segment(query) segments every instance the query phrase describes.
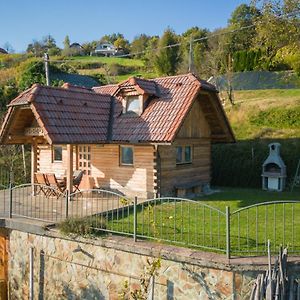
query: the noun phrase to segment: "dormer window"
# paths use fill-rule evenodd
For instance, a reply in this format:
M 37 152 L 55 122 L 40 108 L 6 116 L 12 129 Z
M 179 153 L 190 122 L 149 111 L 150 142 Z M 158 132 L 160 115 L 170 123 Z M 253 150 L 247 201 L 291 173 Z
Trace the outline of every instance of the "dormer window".
M 136 114 L 141 115 L 142 111 L 142 100 L 140 96 L 136 95 L 134 96 L 126 96 L 125 101 L 124 109 L 124 113 L 128 113 L 132 112 Z
M 137 116 L 141 116 L 148 103 L 147 101 L 153 98 L 160 96 L 155 81 L 143 79 L 133 77 L 118 85 L 117 93 L 114 95 L 121 98 L 122 106 L 122 113 L 125 114 L 136 114 Z

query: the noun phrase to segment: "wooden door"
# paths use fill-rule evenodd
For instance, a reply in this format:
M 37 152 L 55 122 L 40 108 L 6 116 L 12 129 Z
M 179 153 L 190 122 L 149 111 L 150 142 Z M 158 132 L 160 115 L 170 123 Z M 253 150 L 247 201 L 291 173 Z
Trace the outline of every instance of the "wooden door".
M 80 185 L 80 189 L 89 189 L 93 188 L 94 185 L 91 179 L 91 153 L 91 146 L 89 145 L 79 145 L 78 150 L 79 159 L 78 157 L 79 165 L 79 169 L 85 171 L 82 181 Z

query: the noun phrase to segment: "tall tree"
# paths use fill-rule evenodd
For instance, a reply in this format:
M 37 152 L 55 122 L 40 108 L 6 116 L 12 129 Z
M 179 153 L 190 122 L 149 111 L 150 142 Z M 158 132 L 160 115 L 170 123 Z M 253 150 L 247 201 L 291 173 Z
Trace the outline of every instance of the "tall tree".
M 91 55 L 94 50 L 95 50 L 98 43 L 98 41 L 94 41 L 90 42 L 86 42 L 82 44 L 82 46 L 84 50 L 85 54 L 90 55 Z
M 63 43 L 64 47 L 62 53 L 64 55 L 68 56 L 72 55 L 72 51 L 71 51 L 72 49 L 70 47 L 70 40 L 68 35 L 66 35 Z
M 114 33 L 110 34 L 107 34 L 102 37 L 101 36 L 100 43 L 109 43 L 114 44 L 114 42 L 118 39 L 124 39 L 124 35 L 120 33 Z
M 131 53 L 139 53 L 135 56 L 138 58 L 144 57 L 145 55 L 145 53 L 140 53 L 144 51 L 145 51 L 151 38 L 152 37 L 145 35 L 147 34 L 140 34 L 140 35 L 135 37 L 132 42 L 131 45 Z
M 182 43 L 181 50 L 182 48 L 183 57 L 181 66 L 181 70 L 185 73 L 188 69 L 189 62 L 192 58 L 192 69 L 191 71 L 203 76 L 204 71 L 203 66 L 204 54 L 208 47 L 208 43 L 207 36 L 209 32 L 208 29 L 203 29 L 196 26 L 189 29 L 182 34 Z M 190 50 L 192 50 L 192 57 L 190 58 Z M 190 49 L 190 42 L 192 42 L 192 49 Z M 203 40 L 197 40 L 201 38 Z
M 46 35 L 48 36 L 43 37 L 41 41 L 36 40 L 32 40 L 34 41 L 28 45 L 26 52 L 32 54 L 37 57 L 43 56 L 45 52 L 48 52 L 50 56 L 51 55 L 59 55 L 61 50 L 57 47 L 55 40 L 51 35 Z
M 232 53 L 233 52 L 241 50 L 246 50 L 250 49 L 253 43 L 253 40 L 255 36 L 255 23 L 260 15 L 260 10 L 253 5 L 241 4 L 232 12 L 231 17 L 228 22 L 229 26 L 229 29 L 233 31 L 238 30 L 231 34 L 230 45 Z
M 28 44 L 26 52 L 35 56 L 35 57 L 39 57 L 43 55 L 45 50 L 44 46 L 41 41 L 33 40 L 32 43 Z
M 150 70 L 152 71 L 155 67 L 155 60 L 157 52 L 157 50 L 159 42 L 159 36 L 153 36 L 149 39 L 148 44 L 145 50 L 146 51 L 143 57 L 144 63 L 145 61 L 145 66 L 147 66 L 147 70 L 150 71 Z
M 276 55 L 279 50 L 293 44 L 300 39 L 300 4 L 299 0 L 287 0 L 283 1 L 267 0 L 262 1 L 253 1 L 254 4 L 260 7 L 261 15 L 257 23 L 256 28 L 255 46 L 263 50 L 264 56 L 263 58 L 266 64 L 271 68 L 275 66 L 278 62 L 276 60 Z
M 233 81 L 233 63 L 231 54 L 230 49 L 230 38 L 228 34 L 227 35 L 227 30 L 223 28 L 224 29 L 217 29 L 209 36 L 208 43 L 209 50 L 205 52 L 205 59 L 204 59 L 207 78 L 210 77 L 216 78 L 215 79 L 217 87 L 220 91 L 225 91 L 227 100 L 233 105 L 234 104 Z M 224 83 L 218 86 L 218 78 L 222 75 L 224 79 Z
M 180 48 L 178 44 L 178 46 L 170 46 L 179 42 L 179 39 L 175 32 L 169 28 L 168 28 L 161 37 L 159 41 L 159 48 L 158 53 L 155 58 L 155 67 L 157 71 L 160 75 L 175 75 L 181 58 Z
M 128 53 L 129 45 L 128 39 L 127 41 L 126 39 L 122 37 L 118 37 L 114 42 L 114 46 L 118 49 L 122 49 L 124 52 Z
M 64 45 L 64 50 L 66 50 L 70 48 L 70 40 L 68 35 L 66 35 L 63 43 Z
M 58 47 L 57 47 L 55 39 L 50 35 L 46 35 L 42 40 L 42 43 L 44 46 L 49 55 L 59 55 L 61 51 Z

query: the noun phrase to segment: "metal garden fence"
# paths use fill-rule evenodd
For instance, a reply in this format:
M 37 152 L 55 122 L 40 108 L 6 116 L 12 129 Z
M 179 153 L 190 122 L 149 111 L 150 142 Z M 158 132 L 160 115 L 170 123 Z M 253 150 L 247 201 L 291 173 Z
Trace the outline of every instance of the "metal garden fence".
M 289 253 L 294 254 L 300 253 L 300 201 L 286 200 L 282 201 L 265 202 L 241 208 L 235 211 L 230 214 L 230 249 L 231 253 L 244 254 L 267 254 L 268 240 L 272 241 L 272 252 L 276 253 L 279 246 L 283 245 L 288 247 Z
M 223 211 L 199 201 L 172 197 L 143 200 L 136 197 L 132 199 L 120 194 L 107 190 L 97 189 L 78 191 L 71 194 L 58 192 L 55 188 L 36 184 L 25 184 L 14 187 L 10 187 L 0 191 L 0 208 L 2 216 L 10 218 L 17 217 L 24 217 L 54 223 L 60 222 L 68 218 L 83 218 L 95 232 L 105 232 L 126 235 L 134 238 L 151 239 L 163 242 L 218 252 L 226 254 L 228 258 L 233 256 L 267 254 L 267 241 L 271 240 L 273 247 L 273 252 L 277 253 L 278 245 L 288 246 L 290 254 L 300 254 L 300 201 L 278 201 L 261 203 L 239 209 L 230 213 L 229 206 Z

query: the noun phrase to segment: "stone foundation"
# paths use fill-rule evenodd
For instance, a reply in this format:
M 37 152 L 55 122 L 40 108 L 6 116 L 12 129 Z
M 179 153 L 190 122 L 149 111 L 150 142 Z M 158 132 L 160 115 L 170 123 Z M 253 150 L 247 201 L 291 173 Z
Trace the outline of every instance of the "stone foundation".
M 121 299 L 119 295 L 122 291 L 126 280 L 132 289 L 140 287 L 139 280 L 147 265 L 147 259 L 151 260 L 161 256 L 161 266 L 155 279 L 155 299 L 189 299 L 248 299 L 254 280 L 258 273 L 266 269 L 266 257 L 259 263 L 255 264 L 251 258 L 229 262 L 223 255 L 219 255 L 147 242 L 140 242 L 134 243 L 131 239 L 120 237 L 114 237 L 103 239 L 71 239 L 52 232 L 42 235 L 11 230 L 9 237 L 9 287 L 10 299 L 28 299 L 29 289 L 29 248 L 34 247 L 34 299 Z

